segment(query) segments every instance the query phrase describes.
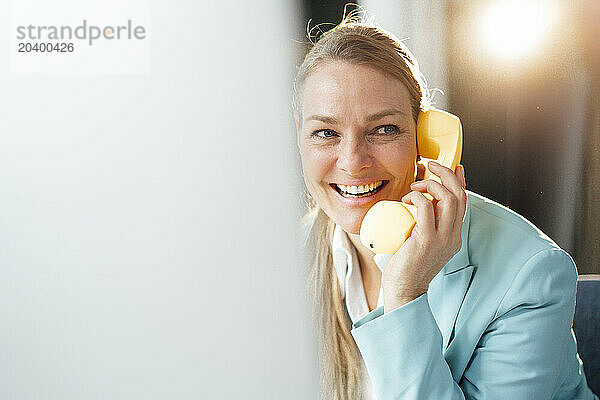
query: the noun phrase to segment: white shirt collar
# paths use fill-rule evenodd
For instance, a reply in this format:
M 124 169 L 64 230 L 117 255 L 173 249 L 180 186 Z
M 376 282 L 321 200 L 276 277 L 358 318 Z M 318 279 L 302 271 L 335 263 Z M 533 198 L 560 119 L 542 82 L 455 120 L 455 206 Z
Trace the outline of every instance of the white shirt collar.
M 365 293 L 356 249 L 350 240 L 347 234 L 341 227 L 336 224 L 335 227 L 332 242 L 332 254 L 334 266 L 337 274 L 343 299 L 345 299 L 346 306 L 349 315 L 353 323 L 365 316 L 369 311 Z M 377 307 L 383 305 L 383 295 L 381 287 L 380 290 Z

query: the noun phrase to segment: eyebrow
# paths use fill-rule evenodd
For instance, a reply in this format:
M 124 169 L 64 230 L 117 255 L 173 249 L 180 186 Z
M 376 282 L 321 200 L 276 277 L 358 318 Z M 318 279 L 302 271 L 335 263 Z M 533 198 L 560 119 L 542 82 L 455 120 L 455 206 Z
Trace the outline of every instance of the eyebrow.
M 369 115 L 366 119 L 367 122 L 372 122 L 380 119 L 387 116 L 394 115 L 400 115 L 406 118 L 406 113 L 396 109 L 388 109 Z M 307 121 L 312 120 L 319 121 L 333 125 L 338 123 L 334 116 L 320 115 L 312 115 L 306 119 Z

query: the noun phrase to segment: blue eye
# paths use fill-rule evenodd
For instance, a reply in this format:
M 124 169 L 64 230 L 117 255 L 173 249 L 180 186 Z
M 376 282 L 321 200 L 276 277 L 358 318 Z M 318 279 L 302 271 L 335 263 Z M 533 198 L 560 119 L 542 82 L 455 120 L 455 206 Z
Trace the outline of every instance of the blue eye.
M 397 126 L 393 125 L 385 125 L 377 128 L 376 127 L 376 132 L 380 134 L 388 135 L 391 134 L 396 134 L 400 132 L 400 130 Z
M 330 138 L 335 136 L 336 135 L 335 131 L 334 131 L 330 129 L 321 129 L 323 130 L 318 130 L 312 133 L 312 136 L 315 136 L 321 138 Z

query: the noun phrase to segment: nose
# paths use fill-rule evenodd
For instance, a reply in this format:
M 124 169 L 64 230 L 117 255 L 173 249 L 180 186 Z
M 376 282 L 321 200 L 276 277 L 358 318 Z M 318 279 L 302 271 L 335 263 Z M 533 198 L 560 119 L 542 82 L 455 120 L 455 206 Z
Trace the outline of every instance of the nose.
M 358 176 L 365 170 L 371 167 L 373 162 L 368 145 L 365 141 L 360 138 L 344 138 L 339 145 L 339 150 L 337 160 L 337 166 L 338 168 L 351 176 Z

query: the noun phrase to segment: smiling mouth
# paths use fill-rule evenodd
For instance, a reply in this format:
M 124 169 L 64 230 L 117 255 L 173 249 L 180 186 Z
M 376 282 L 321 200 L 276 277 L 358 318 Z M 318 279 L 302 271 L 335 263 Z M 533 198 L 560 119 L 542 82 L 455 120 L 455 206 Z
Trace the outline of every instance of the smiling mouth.
M 357 186 L 352 186 L 340 185 L 333 183 L 329 185 L 336 190 L 342 197 L 351 198 L 356 198 L 367 197 L 373 195 L 381 190 L 390 181 L 386 180 L 380 180 L 367 185 Z

